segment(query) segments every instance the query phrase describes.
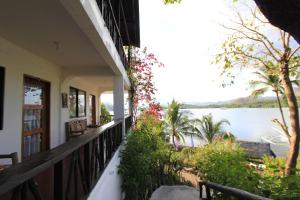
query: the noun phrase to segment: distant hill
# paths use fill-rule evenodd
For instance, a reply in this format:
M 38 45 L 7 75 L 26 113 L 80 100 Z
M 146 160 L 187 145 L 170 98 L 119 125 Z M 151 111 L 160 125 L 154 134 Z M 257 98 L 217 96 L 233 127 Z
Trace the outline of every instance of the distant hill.
M 183 108 L 187 109 L 194 108 L 238 108 L 242 107 L 253 108 L 273 108 L 278 107 L 278 104 L 276 100 L 276 97 L 261 97 L 257 99 L 249 98 L 250 97 L 246 97 L 244 98 L 240 98 L 234 99 L 227 101 L 212 102 L 200 103 L 195 102 L 189 103 L 185 103 L 183 104 Z M 282 100 L 283 107 L 287 107 L 287 104 L 285 100 Z M 300 94 L 300 90 L 297 90 L 296 94 L 299 96 Z M 298 99 L 298 105 L 300 102 L 300 97 L 296 98 Z

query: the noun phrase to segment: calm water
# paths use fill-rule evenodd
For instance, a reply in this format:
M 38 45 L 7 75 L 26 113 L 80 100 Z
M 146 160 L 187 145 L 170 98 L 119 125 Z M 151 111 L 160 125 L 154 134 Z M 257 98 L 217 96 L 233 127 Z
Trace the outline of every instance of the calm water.
M 200 118 L 204 115 L 210 114 L 211 113 L 215 121 L 223 119 L 227 119 L 231 125 L 229 126 L 225 125 L 225 130 L 229 131 L 235 135 L 239 140 L 255 141 L 262 142 L 261 137 L 268 137 L 279 136 L 280 134 L 277 127 L 271 120 L 275 118 L 281 119 L 280 117 L 280 113 L 278 108 L 235 108 L 233 109 L 189 109 L 189 110 L 195 118 Z M 283 154 L 287 147 L 279 147 L 272 145 L 275 151 L 281 151 L 277 154 Z M 288 109 L 284 108 L 284 113 L 288 124 L 289 124 L 288 115 Z M 192 145 L 190 137 L 187 137 L 185 143 L 190 146 Z M 194 140 L 194 144 L 197 145 L 202 142 L 196 138 Z

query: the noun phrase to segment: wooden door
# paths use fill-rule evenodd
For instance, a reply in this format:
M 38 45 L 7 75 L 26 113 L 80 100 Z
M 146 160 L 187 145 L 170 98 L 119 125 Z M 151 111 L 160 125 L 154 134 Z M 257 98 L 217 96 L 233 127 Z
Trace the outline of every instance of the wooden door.
M 23 114 L 23 119 L 22 142 L 22 155 L 23 159 L 28 159 L 32 155 L 49 149 L 49 129 L 50 123 L 49 119 L 50 97 L 50 83 L 41 80 L 36 78 L 25 76 L 24 79 L 24 91 Z
M 94 95 L 89 95 L 89 121 L 91 125 L 96 125 L 96 99 Z

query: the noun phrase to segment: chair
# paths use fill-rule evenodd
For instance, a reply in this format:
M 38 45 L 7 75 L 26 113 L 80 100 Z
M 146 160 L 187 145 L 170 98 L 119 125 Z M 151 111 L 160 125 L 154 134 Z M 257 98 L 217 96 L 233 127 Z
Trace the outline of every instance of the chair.
M 0 159 L 11 159 L 11 163 L 13 163 L 10 165 L 14 165 L 18 163 L 18 156 L 17 152 L 14 152 L 10 154 L 0 154 Z

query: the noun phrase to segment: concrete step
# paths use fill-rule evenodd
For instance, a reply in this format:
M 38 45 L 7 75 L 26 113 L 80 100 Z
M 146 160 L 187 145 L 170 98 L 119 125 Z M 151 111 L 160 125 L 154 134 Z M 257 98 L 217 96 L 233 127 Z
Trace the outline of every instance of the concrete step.
M 191 187 L 182 185 L 177 185 L 173 186 L 162 186 L 157 189 L 157 191 L 156 189 L 152 195 L 150 200 L 199 200 L 199 190 L 196 188 Z

